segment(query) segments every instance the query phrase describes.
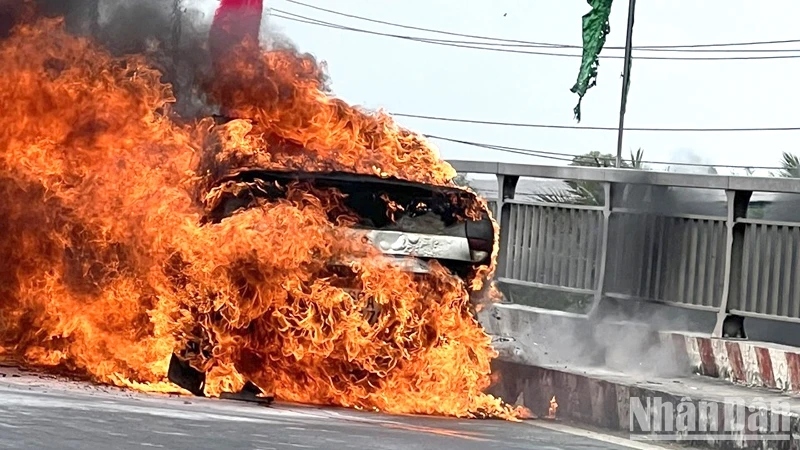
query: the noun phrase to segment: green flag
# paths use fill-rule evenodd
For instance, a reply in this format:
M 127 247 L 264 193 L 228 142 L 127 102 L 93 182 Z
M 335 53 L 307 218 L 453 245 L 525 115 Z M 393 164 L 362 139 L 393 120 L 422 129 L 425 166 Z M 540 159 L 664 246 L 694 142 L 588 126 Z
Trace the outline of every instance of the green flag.
M 570 91 L 579 95 L 578 103 L 574 110 L 575 117 L 579 123 L 581 119 L 581 102 L 588 89 L 596 85 L 597 72 L 599 64 L 599 55 L 606 41 L 606 37 L 610 31 L 609 18 L 613 0 L 588 0 L 592 10 L 583 17 L 583 51 L 580 71 L 576 82 Z

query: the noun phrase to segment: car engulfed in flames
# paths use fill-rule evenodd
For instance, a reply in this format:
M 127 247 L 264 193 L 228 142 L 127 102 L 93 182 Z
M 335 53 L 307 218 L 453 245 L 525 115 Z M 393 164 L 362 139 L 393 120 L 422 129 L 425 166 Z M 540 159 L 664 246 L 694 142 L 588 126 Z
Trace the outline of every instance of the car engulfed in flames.
M 130 15 L 162 10 L 166 2 L 143 0 L 132 10 L 126 2 L 24 0 L 25 10 L 7 31 L 0 27 L 0 185 L 0 361 L 140 391 L 237 398 L 262 402 L 272 399 L 400 413 L 517 419 L 525 414 L 486 392 L 493 379 L 490 362 L 498 355 L 475 316 L 476 307 L 493 296 L 490 283 L 497 255 L 497 228 L 484 200 L 453 182 L 456 172 L 423 137 L 399 126 L 387 113 L 359 109 L 330 94 L 323 69 L 313 57 L 290 48 L 263 48 L 257 40 L 262 1 L 222 0 L 210 33 L 185 36 L 175 48 L 161 49 L 147 27 L 131 27 Z M 87 4 L 105 4 L 88 17 L 103 16 L 97 32 L 81 35 L 86 28 L 41 14 L 36 8 L 57 4 L 80 18 Z M 236 46 L 208 41 L 208 36 L 233 35 Z M 235 10 L 245 8 L 248 21 L 236 23 Z
M 484 210 L 477 218 L 467 217 L 467 208 L 481 204 L 475 194 L 461 188 L 436 186 L 393 179 L 383 179 L 373 176 L 348 173 L 279 172 L 254 170 L 243 172 L 222 181 L 212 189 L 212 199 L 205 221 L 215 223 L 238 212 L 280 198 L 285 198 L 288 185 L 301 182 L 313 190 L 334 190 L 342 195 L 342 206 L 355 214 L 358 221 L 351 226 L 347 237 L 371 244 L 395 266 L 404 270 L 421 274 L 429 273 L 428 260 L 437 260 L 464 280 L 470 280 L 480 267 L 490 266 L 495 242 L 495 231 L 489 212 Z M 345 267 L 349 261 L 330 261 L 333 266 Z M 355 286 L 349 286 L 345 289 L 354 290 Z M 330 216 L 331 223 L 338 218 Z
M 328 219 L 331 224 L 342 224 L 342 217 L 347 216 L 343 238 L 359 244 L 365 244 L 377 252 L 359 252 L 357 244 L 349 254 L 340 254 L 326 262 L 327 268 L 323 276 L 337 279 L 336 286 L 351 296 L 354 302 L 363 305 L 361 313 L 369 326 L 375 326 L 384 312 L 381 302 L 363 290 L 363 282 L 353 270 L 352 265 L 366 258 L 380 258 L 390 267 L 420 278 L 429 276 L 433 261 L 472 287 L 471 309 L 474 313 L 491 289 L 487 279 L 493 267 L 493 255 L 497 245 L 496 225 L 484 201 L 468 189 L 457 186 L 442 186 L 356 173 L 283 171 L 247 168 L 210 180 L 204 200 L 203 225 L 217 224 L 239 213 L 286 199 L 292 188 L 300 188 L 304 191 L 324 197 L 331 195 L 341 200 L 337 207 L 328 209 Z M 192 341 L 174 353 L 170 361 L 169 380 L 197 396 L 204 396 L 205 373 L 192 366 L 190 361 L 200 349 L 213 347 L 199 341 Z M 228 397 L 251 401 L 268 402 L 274 397 L 248 379 L 240 392 Z M 213 133 L 206 145 L 215 146 L 219 137 Z

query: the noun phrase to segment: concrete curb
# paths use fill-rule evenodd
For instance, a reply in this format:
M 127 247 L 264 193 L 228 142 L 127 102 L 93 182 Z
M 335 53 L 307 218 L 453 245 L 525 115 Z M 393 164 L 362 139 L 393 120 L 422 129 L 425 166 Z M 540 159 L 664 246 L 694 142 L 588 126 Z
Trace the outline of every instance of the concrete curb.
M 638 373 L 647 372 L 658 375 L 685 376 L 692 373 L 722 380 L 736 385 L 773 389 L 800 395 L 800 348 L 754 341 L 712 338 L 707 334 L 678 331 L 658 331 L 644 324 L 633 322 L 605 322 L 593 323 L 584 316 L 515 305 L 500 304 L 492 307 L 482 314 L 481 323 L 490 334 L 514 340 L 498 346 L 503 360 L 536 366 L 589 366 L 606 367 L 626 373 Z
M 662 376 L 687 376 L 692 374 L 686 349 L 679 352 L 670 335 L 663 335 L 645 324 L 633 322 L 606 322 L 594 323 L 582 315 L 546 310 L 511 304 L 499 304 L 488 308 L 479 315 L 481 323 L 489 334 L 505 341 L 495 343 L 503 360 L 535 366 L 554 366 L 605 367 L 627 373 L 647 373 Z
M 687 410 L 701 411 L 710 405 L 717 409 L 719 425 L 711 424 L 705 432 L 700 422 L 694 421 L 696 433 L 668 438 L 671 442 L 689 446 L 717 449 L 797 449 L 800 445 L 800 401 L 791 401 L 788 397 L 767 392 L 761 393 L 712 380 L 702 381 L 709 384 L 706 388 L 670 382 L 633 382 L 622 375 L 610 373 L 598 376 L 596 370 L 590 374 L 543 367 L 538 367 L 497 360 L 494 367 L 499 379 L 489 392 L 511 403 L 522 404 L 541 417 L 547 416 L 550 399 L 555 396 L 559 405 L 557 418 L 628 435 L 633 428 L 641 432 L 642 414 L 646 414 L 645 420 L 659 421 L 677 428 L 683 419 L 693 420 L 679 414 L 673 416 L 671 420 L 664 413 L 668 408 L 648 407 L 644 413 L 634 405 L 686 405 Z M 774 421 L 781 428 L 756 427 L 754 432 L 750 421 L 757 425 Z M 742 429 L 736 429 L 731 416 L 741 421 Z M 754 410 L 747 409 L 756 402 L 760 402 L 764 407 Z M 739 414 L 733 416 L 724 408 L 731 408 Z M 775 401 L 783 403 L 777 407 Z
M 707 335 L 678 333 L 661 333 L 663 341 L 671 341 L 676 357 L 686 359 L 694 372 L 701 375 L 717 378 L 741 385 L 770 388 L 793 393 L 800 393 L 800 349 L 783 345 L 739 340 L 715 339 Z

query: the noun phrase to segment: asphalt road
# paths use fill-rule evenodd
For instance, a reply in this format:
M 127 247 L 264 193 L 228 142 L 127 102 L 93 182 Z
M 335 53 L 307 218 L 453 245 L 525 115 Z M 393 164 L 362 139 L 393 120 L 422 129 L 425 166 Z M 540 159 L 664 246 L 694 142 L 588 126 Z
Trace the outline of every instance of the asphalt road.
M 341 409 L 278 404 L 267 407 L 237 401 L 140 394 L 41 377 L 3 369 L 0 373 L 0 448 L 27 449 L 131 449 L 154 448 L 179 449 L 263 449 L 267 450 L 302 449 L 426 449 L 486 450 L 491 449 L 598 449 L 653 448 L 639 445 L 628 446 L 625 441 L 573 431 L 555 431 L 554 425 L 536 422 L 512 423 L 494 420 L 462 420 L 413 416 L 392 416 Z

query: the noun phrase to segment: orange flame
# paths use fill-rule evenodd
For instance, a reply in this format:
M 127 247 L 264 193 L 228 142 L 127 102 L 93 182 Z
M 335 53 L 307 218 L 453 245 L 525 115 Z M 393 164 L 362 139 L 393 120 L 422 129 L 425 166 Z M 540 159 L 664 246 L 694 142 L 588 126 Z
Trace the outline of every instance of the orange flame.
M 240 119 L 215 128 L 208 119 L 186 126 L 170 120 L 171 89 L 141 55 L 116 59 L 88 40 L 66 34 L 60 21 L 48 20 L 19 26 L 0 46 L 0 195 L 0 347 L 4 358 L 32 366 L 83 375 L 94 381 L 146 391 L 180 391 L 165 378 L 172 351 L 189 347 L 192 365 L 207 372 L 206 394 L 238 391 L 248 379 L 284 400 L 404 413 L 515 417 L 513 409 L 486 393 L 494 353 L 488 337 L 470 313 L 469 290 L 481 290 L 494 264 L 463 280 L 434 262 L 431 275 L 422 278 L 395 269 L 378 258 L 358 259 L 345 275 L 329 272 L 325 263 L 340 256 L 375 251 L 341 234 L 353 220 L 337 192 L 297 183 L 290 186 L 285 199 L 262 204 L 216 223 L 200 225 L 205 208 L 219 192 L 211 188 L 220 177 L 248 168 L 351 172 L 451 186 L 455 172 L 424 139 L 397 126 L 387 114 L 362 112 L 321 92 L 318 68 L 311 61 L 285 51 L 263 52 L 246 46 L 231 59 L 209 88 L 210 95 Z M 370 300 L 384 311 L 373 325 L 360 314 Z M 346 284 L 357 284 L 362 294 L 350 296 Z

